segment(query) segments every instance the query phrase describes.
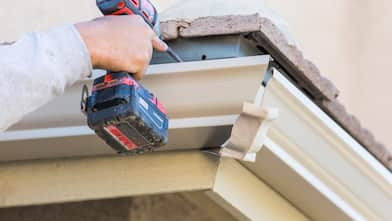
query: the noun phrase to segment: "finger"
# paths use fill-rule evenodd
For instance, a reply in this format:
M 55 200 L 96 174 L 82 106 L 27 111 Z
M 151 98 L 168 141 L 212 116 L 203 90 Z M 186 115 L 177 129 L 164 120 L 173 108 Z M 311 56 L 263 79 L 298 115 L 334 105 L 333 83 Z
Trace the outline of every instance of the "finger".
M 167 51 L 168 47 L 168 45 L 157 36 L 155 36 L 152 41 L 153 48 L 157 49 L 156 50 L 164 52 Z
M 138 68 L 133 71 L 135 72 L 131 72 L 133 76 L 136 79 L 134 80 L 139 80 L 137 81 L 141 80 L 144 75 L 144 74 L 146 70 L 146 65 L 144 64 L 138 64 L 136 67 Z
M 136 73 L 133 74 L 133 77 L 138 81 L 142 79 L 144 75 L 147 70 L 147 66 L 145 67 L 141 70 Z
M 149 50 L 148 57 L 144 65 L 142 65 L 140 71 L 139 71 L 136 73 L 134 75 L 136 79 L 137 80 L 141 80 L 147 71 L 148 67 L 152 57 L 153 50 L 152 46 Z

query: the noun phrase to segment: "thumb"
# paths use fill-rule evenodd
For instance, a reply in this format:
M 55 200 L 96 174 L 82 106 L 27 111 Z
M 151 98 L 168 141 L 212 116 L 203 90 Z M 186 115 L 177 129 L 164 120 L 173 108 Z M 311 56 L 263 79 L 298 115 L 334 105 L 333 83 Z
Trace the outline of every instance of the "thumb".
M 163 52 L 167 51 L 168 47 L 168 45 L 157 36 L 155 36 L 152 40 L 152 42 L 153 48 L 159 51 Z

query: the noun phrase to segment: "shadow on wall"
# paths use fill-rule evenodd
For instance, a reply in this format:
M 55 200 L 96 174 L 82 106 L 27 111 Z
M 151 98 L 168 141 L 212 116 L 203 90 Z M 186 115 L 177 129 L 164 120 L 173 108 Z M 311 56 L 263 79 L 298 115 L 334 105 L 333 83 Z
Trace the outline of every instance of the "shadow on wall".
M 105 221 L 183 221 L 210 221 L 217 220 L 202 209 L 203 205 L 198 205 L 190 201 L 182 194 L 169 194 L 167 195 L 149 196 L 93 201 L 80 202 L 76 203 L 56 204 L 50 205 L 0 209 L 0 220 L 13 221 L 30 221 L 34 220 L 41 221 Z M 224 220 L 231 221 L 235 219 L 227 220 L 227 216 Z

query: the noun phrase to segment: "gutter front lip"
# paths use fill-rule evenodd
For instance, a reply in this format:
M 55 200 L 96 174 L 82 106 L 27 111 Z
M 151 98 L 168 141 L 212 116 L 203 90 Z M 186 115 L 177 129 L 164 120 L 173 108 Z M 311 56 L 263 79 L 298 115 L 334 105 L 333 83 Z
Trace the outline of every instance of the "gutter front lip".
M 0 134 L 0 142 L 13 142 L 31 140 L 50 139 L 55 138 L 59 138 L 79 136 L 95 136 L 95 132 L 85 125 L 76 126 L 56 127 L 49 128 L 31 129 L 23 130 L 7 131 Z M 192 128 L 213 127 L 228 126 L 232 126 L 239 115 L 223 115 L 219 116 L 200 117 L 190 118 L 176 119 L 170 120 L 169 128 L 170 130 Z

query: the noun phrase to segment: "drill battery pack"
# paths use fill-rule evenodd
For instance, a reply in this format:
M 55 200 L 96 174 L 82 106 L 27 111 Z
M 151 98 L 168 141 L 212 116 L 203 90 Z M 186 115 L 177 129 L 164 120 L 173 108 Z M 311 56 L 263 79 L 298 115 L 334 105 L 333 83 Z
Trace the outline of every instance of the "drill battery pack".
M 119 72 L 115 73 L 109 73 L 99 78 L 95 79 L 91 96 L 89 96 L 84 100 L 82 95 L 82 106 L 85 105 L 84 110 L 87 115 L 88 126 L 101 138 L 110 146 L 120 154 L 140 154 L 151 151 L 167 143 L 168 141 L 168 119 L 165 111 L 162 105 L 156 97 L 135 80 L 133 79 L 131 75 L 125 72 Z

